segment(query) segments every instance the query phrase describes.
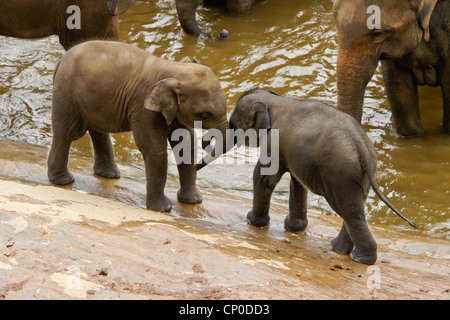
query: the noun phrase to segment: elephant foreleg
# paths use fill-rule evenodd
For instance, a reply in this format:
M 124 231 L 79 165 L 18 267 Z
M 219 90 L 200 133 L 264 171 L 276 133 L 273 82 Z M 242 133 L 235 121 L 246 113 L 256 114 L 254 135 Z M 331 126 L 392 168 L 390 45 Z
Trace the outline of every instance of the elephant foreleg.
M 261 175 L 261 171 L 262 165 L 259 160 L 254 170 L 253 179 L 253 206 L 252 210 L 248 213 L 247 218 L 248 222 L 253 225 L 259 227 L 266 226 L 270 219 L 269 214 L 270 202 L 273 191 L 277 184 L 280 180 L 285 171 L 280 170 L 274 175 Z
M 145 165 L 146 181 L 147 192 L 146 199 L 146 207 L 152 210 L 166 212 L 170 212 L 172 207 L 170 200 L 165 196 L 164 191 L 166 185 L 168 160 L 167 153 L 167 130 L 159 130 L 157 129 L 149 130 L 147 125 L 143 124 L 142 126 L 136 126 L 133 132 L 136 144 L 143 156 Z
M 291 175 L 290 187 L 289 200 L 289 215 L 285 219 L 285 228 L 289 231 L 294 232 L 304 230 L 307 226 L 308 222 L 307 217 L 307 190 L 295 177 Z
M 383 77 L 390 107 L 392 112 L 394 124 L 397 132 L 403 136 L 421 136 L 425 131 L 421 122 L 417 84 L 410 71 L 402 68 L 392 61 L 382 61 L 382 65 Z
M 107 133 L 103 133 L 89 130 L 94 150 L 94 172 L 98 175 L 107 178 L 112 179 L 116 179 L 120 178 L 120 172 L 114 160 L 114 152 L 112 144 L 110 135 Z
M 181 143 L 185 146 L 189 145 L 189 156 L 185 158 L 183 153 L 187 151 L 186 148 L 176 148 L 179 149 L 174 154 L 176 160 L 180 183 L 180 188 L 177 194 L 178 200 L 185 203 L 194 204 L 201 203 L 203 199 L 201 194 L 196 185 L 197 171 L 195 170 L 194 157 L 194 140 L 195 138 L 193 129 L 185 127 L 183 127 L 176 130 L 183 130 L 183 140 L 187 138 L 188 144 L 183 141 L 179 142 L 172 139 L 172 135 L 173 131 L 169 133 L 169 141 L 174 151 L 178 143 Z

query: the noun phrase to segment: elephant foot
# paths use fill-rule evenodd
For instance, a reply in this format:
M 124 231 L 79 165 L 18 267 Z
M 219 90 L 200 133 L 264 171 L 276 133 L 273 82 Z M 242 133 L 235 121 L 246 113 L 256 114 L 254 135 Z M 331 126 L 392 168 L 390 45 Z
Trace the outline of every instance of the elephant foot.
M 67 170 L 62 173 L 58 174 L 55 174 L 48 172 L 48 177 L 51 183 L 55 184 L 56 185 L 67 185 L 73 183 L 75 179 L 74 178 L 72 174 Z
M 161 212 L 170 212 L 172 208 L 172 205 L 170 201 L 167 197 L 163 195 L 163 196 L 159 198 L 155 198 L 147 199 L 146 204 L 147 209 L 148 209 Z
M 180 189 L 177 193 L 177 197 L 180 202 L 182 202 L 190 204 L 197 204 L 202 203 L 203 199 L 201 194 L 199 190 L 195 187 L 191 188 L 180 188 Z
M 292 232 L 296 232 L 305 230 L 308 224 L 308 220 L 306 219 L 292 219 L 290 215 L 287 215 L 285 219 L 285 229 L 288 231 Z
M 120 177 L 120 172 L 116 164 L 114 163 L 107 165 L 95 164 L 94 166 L 94 170 L 95 174 L 108 179 L 119 179 Z
M 349 254 L 352 252 L 354 245 L 350 238 L 343 239 L 343 237 L 339 237 L 340 236 L 337 237 L 331 241 L 332 249 L 337 252 L 344 254 Z
M 253 210 L 249 212 L 247 216 L 247 221 L 252 225 L 258 227 L 263 227 L 267 225 L 269 223 L 270 217 L 268 214 L 263 216 L 258 216 L 254 214 Z
M 421 126 L 419 127 L 400 127 L 396 128 L 397 133 L 403 137 L 407 138 L 412 137 L 418 137 L 422 136 L 426 133 L 425 129 Z
M 365 264 L 371 265 L 375 263 L 377 259 L 377 253 L 375 249 L 375 252 L 362 252 L 359 250 L 355 248 L 350 254 L 351 259 L 357 262 Z

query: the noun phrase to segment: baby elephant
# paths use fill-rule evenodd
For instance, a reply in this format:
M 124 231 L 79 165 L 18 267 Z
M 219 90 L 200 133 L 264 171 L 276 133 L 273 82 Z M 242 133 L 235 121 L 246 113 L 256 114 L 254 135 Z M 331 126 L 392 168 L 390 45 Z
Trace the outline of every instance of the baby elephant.
M 171 203 L 164 193 L 167 174 L 167 139 L 172 146 L 176 145 L 179 137 L 171 139 L 172 133 L 177 129 L 184 129 L 191 142 L 191 161 L 178 161 L 181 156 L 176 154 L 180 183 L 177 200 L 193 204 L 202 202 L 202 197 L 196 186 L 196 172 L 193 161 L 194 121 L 201 121 L 204 129 L 214 128 L 222 131 L 224 138 L 228 126 L 226 97 L 217 78 L 210 68 L 194 63 L 184 63 L 162 60 L 141 49 L 124 43 L 104 41 L 90 41 L 76 46 L 67 52 L 57 66 L 54 78 L 52 113 L 53 140 L 48 158 L 48 177 L 52 183 L 62 185 L 71 183 L 75 180 L 67 168 L 70 145 L 89 131 L 93 143 L 95 161 L 94 168 L 95 173 L 105 178 L 119 178 L 120 174 L 114 160 L 114 153 L 109 133 L 133 131 L 135 142 L 144 157 L 147 185 L 147 193 L 146 204 L 147 208 L 159 211 L 171 211 Z
M 269 209 L 272 192 L 284 173 L 289 172 L 291 176 L 289 200 L 289 214 L 285 220 L 285 228 L 290 231 L 300 231 L 307 227 L 307 188 L 316 194 L 324 196 L 330 205 L 344 220 L 340 233 L 331 243 L 334 250 L 350 255 L 353 260 L 371 265 L 377 260 L 377 244 L 365 220 L 364 204 L 371 186 L 379 197 L 397 214 L 402 216 L 388 201 L 379 190 L 375 177 L 376 163 L 376 153 L 373 145 L 358 123 L 350 116 L 322 102 L 281 96 L 269 91 L 255 89 L 242 94 L 230 118 L 230 128 L 247 130 L 252 128 L 256 130 L 267 129 L 268 152 L 279 151 L 279 171 L 272 175 L 261 175 L 261 169 L 269 167 L 259 160 L 254 171 L 253 180 L 254 186 L 253 207 L 247 217 L 251 224 L 260 227 L 269 223 Z M 278 130 L 279 141 L 270 138 L 275 134 L 274 130 Z

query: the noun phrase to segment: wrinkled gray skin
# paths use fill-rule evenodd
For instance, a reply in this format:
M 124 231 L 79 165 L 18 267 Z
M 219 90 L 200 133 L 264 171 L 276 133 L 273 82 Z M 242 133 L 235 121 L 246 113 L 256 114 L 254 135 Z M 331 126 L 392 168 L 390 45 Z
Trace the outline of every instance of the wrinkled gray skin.
M 204 5 L 219 4 L 226 4 L 227 9 L 230 13 L 237 14 L 246 14 L 251 12 L 253 8 L 255 0 L 176 0 L 176 7 L 179 20 L 182 27 L 184 31 L 190 35 L 198 36 L 204 33 L 200 28 L 197 23 L 196 18 L 196 10 L 198 5 L 203 3 Z
M 335 0 L 334 5 L 334 13 L 336 22 L 339 48 L 337 70 L 338 107 L 361 122 L 365 90 L 376 69 L 378 62 L 381 60 L 384 83 L 396 130 L 401 136 L 421 136 L 425 131 L 421 121 L 419 105 L 418 86 L 426 85 L 434 87 L 441 86 L 443 101 L 443 115 L 442 128 L 444 132 L 450 133 L 450 0 Z M 370 5 L 377 5 L 380 9 L 381 24 L 380 29 L 368 29 L 367 22 L 371 15 L 366 12 Z
M 279 147 L 280 162 L 278 174 L 267 176 L 261 175 L 262 164 L 259 160 L 254 171 L 253 182 L 254 186 L 253 207 L 247 217 L 251 224 L 260 227 L 269 223 L 269 209 L 272 192 L 284 173 L 289 172 L 291 177 L 289 200 L 289 214 L 285 220 L 285 229 L 292 231 L 304 230 L 307 225 L 307 189 L 325 198 L 333 209 L 344 221 L 340 233 L 332 242 L 333 250 L 350 255 L 352 259 L 362 263 L 373 264 L 377 258 L 377 244 L 365 220 L 364 204 L 371 186 L 385 203 L 399 214 L 381 193 L 375 180 L 376 160 L 376 153 L 373 145 L 357 121 L 348 115 L 320 101 L 308 100 L 280 96 L 268 91 L 257 89 L 246 93 L 239 99 L 230 119 L 230 129 L 271 129 L 268 134 L 269 150 Z M 272 132 L 279 129 L 279 146 L 273 144 L 270 137 Z
M 77 44 L 85 41 L 97 39 L 114 40 L 118 40 L 118 17 L 112 16 L 116 11 L 118 0 L 19 0 L 0 0 L 0 35 L 21 38 L 40 38 L 52 35 L 58 35 L 61 45 L 67 50 Z M 67 29 L 67 19 L 72 15 L 66 11 L 70 5 L 77 5 L 81 10 L 80 16 L 81 20 L 81 29 Z
M 171 203 L 164 193 L 167 174 L 167 139 L 173 147 L 179 142 L 170 140 L 172 132 L 179 128 L 187 129 L 191 137 L 191 159 L 193 159 L 193 127 L 196 120 L 202 121 L 203 129 L 215 128 L 220 130 L 225 138 L 228 127 L 226 97 L 217 78 L 210 68 L 194 63 L 181 63 L 160 59 L 143 50 L 124 43 L 104 41 L 91 41 L 79 45 L 69 50 L 59 63 L 54 78 L 52 117 L 53 140 L 48 158 L 48 177 L 53 184 L 64 185 L 75 181 L 67 167 L 71 142 L 80 138 L 89 130 L 93 145 L 95 162 L 94 167 L 95 173 L 106 178 L 120 178 L 120 173 L 114 161 L 114 153 L 109 133 L 133 131 L 135 142 L 144 157 L 147 186 L 146 202 L 147 208 L 159 211 L 171 211 Z M 202 202 L 202 197 L 196 186 L 196 171 L 193 164 L 179 164 L 178 169 L 181 188 L 178 192 L 178 199 L 183 202 L 193 204 Z

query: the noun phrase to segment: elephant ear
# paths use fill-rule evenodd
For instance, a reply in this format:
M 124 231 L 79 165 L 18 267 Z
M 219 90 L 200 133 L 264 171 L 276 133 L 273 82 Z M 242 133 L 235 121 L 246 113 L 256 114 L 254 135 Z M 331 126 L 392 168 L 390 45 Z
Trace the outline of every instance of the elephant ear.
M 146 98 L 144 102 L 144 107 L 149 110 L 162 113 L 165 118 L 168 126 L 170 125 L 176 117 L 179 110 L 179 90 L 181 82 L 178 80 L 173 78 L 169 78 L 160 81 L 153 86 L 151 92 Z
M 267 129 L 267 130 L 271 129 L 271 122 L 270 117 L 266 103 L 260 102 L 254 102 L 251 106 L 250 108 L 254 114 L 254 123 L 252 127 L 257 130 L 263 129 Z
M 422 5 L 419 12 L 419 22 L 421 27 L 424 31 L 424 37 L 425 41 L 429 41 L 430 38 L 429 25 L 431 18 L 431 16 L 434 10 L 437 0 L 422 0 Z

